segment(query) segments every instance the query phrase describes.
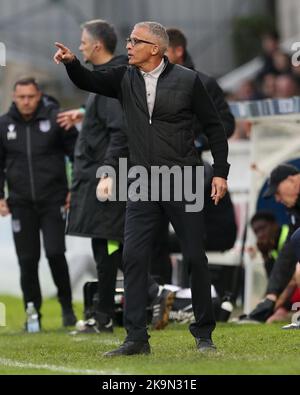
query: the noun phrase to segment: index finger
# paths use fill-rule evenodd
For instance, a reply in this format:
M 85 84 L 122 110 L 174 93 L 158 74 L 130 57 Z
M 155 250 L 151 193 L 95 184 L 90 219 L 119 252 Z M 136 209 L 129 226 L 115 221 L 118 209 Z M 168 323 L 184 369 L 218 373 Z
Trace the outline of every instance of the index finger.
M 55 42 L 55 46 L 60 49 L 65 51 L 69 49 L 62 44 L 63 43 Z

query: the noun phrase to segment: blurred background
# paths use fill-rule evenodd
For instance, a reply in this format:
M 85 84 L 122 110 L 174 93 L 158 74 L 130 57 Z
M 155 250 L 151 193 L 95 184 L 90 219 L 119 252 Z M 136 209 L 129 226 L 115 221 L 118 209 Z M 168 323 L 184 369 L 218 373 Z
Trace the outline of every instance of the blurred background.
M 285 1 L 285 13 L 276 18 L 276 10 L 281 10 L 283 1 L 255 0 L 189 0 L 185 1 L 177 0 L 87 0 L 83 1 L 75 0 L 1 0 L 0 33 L 0 41 L 5 43 L 7 50 L 7 68 L 1 68 L 0 85 L 1 89 L 0 110 L 5 111 L 9 105 L 11 85 L 17 75 L 33 72 L 38 74 L 45 87 L 49 92 L 60 96 L 62 102 L 67 106 L 76 102 L 78 93 L 66 78 L 64 72 L 52 62 L 55 41 L 61 41 L 79 54 L 78 48 L 80 37 L 79 25 L 86 20 L 98 18 L 106 19 L 115 25 L 119 35 L 118 53 L 124 53 L 124 42 L 135 22 L 141 20 L 156 20 L 169 27 L 175 26 L 183 30 L 188 39 L 189 49 L 197 68 L 218 77 L 222 76 L 260 53 L 260 33 L 265 29 L 272 28 L 277 23 L 285 39 L 297 34 L 299 27 L 297 16 L 298 5 L 296 1 Z
M 259 184 L 253 182 L 253 158 L 257 160 L 255 169 L 259 169 L 259 160 L 267 155 L 268 148 L 259 148 L 253 138 L 253 116 L 271 115 L 263 111 L 253 114 L 245 103 L 261 101 L 268 99 L 293 99 L 293 108 L 289 113 L 298 114 L 299 104 L 294 98 L 299 95 L 300 69 L 291 65 L 291 43 L 300 40 L 300 2 L 295 0 L 117 0 L 0 0 L 0 41 L 6 47 L 6 67 L 0 67 L 0 114 L 7 111 L 11 102 L 12 86 L 16 79 L 25 75 L 35 75 L 44 91 L 58 98 L 63 109 L 77 107 L 86 100 L 86 95 L 71 84 L 62 66 L 58 66 L 51 60 L 55 51 L 54 42 L 59 41 L 71 48 L 80 57 L 78 49 L 80 41 L 80 24 L 88 20 L 98 18 L 106 19 L 115 26 L 119 36 L 117 54 L 125 53 L 125 40 L 135 23 L 142 20 L 155 20 L 168 27 L 181 28 L 188 40 L 188 48 L 197 69 L 217 78 L 235 112 L 237 124 L 236 131 L 230 141 L 230 162 L 232 166 L 229 182 L 236 213 L 238 228 L 238 239 L 234 248 L 228 255 L 210 256 L 210 264 L 220 267 L 224 264 L 235 267 L 247 266 L 241 252 L 245 244 L 245 232 L 249 217 L 259 207 L 259 195 L 269 172 L 276 161 L 269 163 L 259 174 Z M 10 218 L 0 219 L 0 294 L 7 293 L 20 294 L 17 261 L 12 243 Z M 76 297 L 81 298 L 82 283 L 94 274 L 89 240 L 68 237 L 68 257 Z M 260 297 L 265 285 L 265 277 L 260 261 L 253 272 L 253 263 L 246 276 L 247 294 L 255 294 Z M 41 281 L 44 294 L 51 295 L 55 292 L 44 257 L 41 262 Z M 293 160 L 298 158 L 298 153 L 294 151 L 280 159 Z M 278 125 L 275 118 L 271 130 L 265 127 L 265 133 L 273 133 Z M 293 145 L 292 138 L 298 130 L 290 135 L 290 144 Z M 233 102 L 243 103 L 238 107 L 234 107 Z M 285 133 L 280 127 L 276 134 Z M 273 42 L 275 31 L 278 38 Z M 279 148 L 274 141 L 274 150 Z

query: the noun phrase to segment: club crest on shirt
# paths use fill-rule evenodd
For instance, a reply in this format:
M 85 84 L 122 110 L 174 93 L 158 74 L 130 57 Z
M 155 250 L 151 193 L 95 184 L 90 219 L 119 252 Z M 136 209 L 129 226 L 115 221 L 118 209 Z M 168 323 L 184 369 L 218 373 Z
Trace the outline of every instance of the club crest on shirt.
M 48 133 L 51 127 L 51 124 L 49 120 L 43 120 L 39 122 L 39 127 L 40 131 L 46 133 L 47 131 Z
M 17 138 L 17 134 L 15 129 L 15 125 L 13 124 L 9 124 L 8 127 L 7 136 L 7 140 L 15 140 Z

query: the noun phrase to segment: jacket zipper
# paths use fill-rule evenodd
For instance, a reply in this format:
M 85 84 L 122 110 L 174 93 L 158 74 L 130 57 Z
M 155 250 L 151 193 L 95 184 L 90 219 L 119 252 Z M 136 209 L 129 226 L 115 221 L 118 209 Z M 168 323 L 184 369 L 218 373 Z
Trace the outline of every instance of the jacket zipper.
M 27 155 L 29 170 L 30 185 L 31 189 L 31 193 L 33 201 L 36 201 L 36 197 L 34 183 L 33 172 L 32 161 L 31 142 L 30 128 L 28 125 L 26 128 L 27 146 Z
M 156 88 L 156 92 L 157 93 L 157 89 L 159 80 L 160 80 L 161 76 L 165 70 L 167 66 L 167 63 L 165 62 L 163 69 L 161 73 L 158 78 Z M 157 94 L 156 94 L 155 96 L 155 100 L 153 109 L 152 114 L 149 118 L 149 123 L 151 126 L 152 122 L 152 119 L 155 105 Z

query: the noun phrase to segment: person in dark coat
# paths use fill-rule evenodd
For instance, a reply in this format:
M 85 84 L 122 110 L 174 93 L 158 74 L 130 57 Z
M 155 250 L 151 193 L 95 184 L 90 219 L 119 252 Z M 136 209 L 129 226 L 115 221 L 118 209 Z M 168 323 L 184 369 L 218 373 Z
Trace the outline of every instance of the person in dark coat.
M 227 178 L 230 166 L 227 162 L 228 150 L 226 134 L 217 112 L 196 72 L 180 66 L 171 64 L 164 55 L 168 45 L 168 36 L 164 27 L 157 22 L 143 22 L 136 24 L 127 41 L 129 65 L 116 67 L 102 71 L 92 72 L 83 67 L 72 52 L 61 43 L 56 43 L 58 50 L 54 56 L 55 63 L 65 62 L 69 77 L 79 88 L 117 98 L 121 101 L 128 124 L 127 133 L 131 164 L 152 172 L 160 166 L 169 169 L 176 165 L 180 168 L 188 166 L 192 171 L 189 187 L 197 183 L 196 174 L 199 170 L 200 160 L 195 149 L 193 135 L 191 128 L 194 115 L 199 117 L 207 134 L 214 159 L 211 197 L 216 205 L 223 198 L 227 190 Z M 107 353 L 107 357 L 150 353 L 146 323 L 147 285 L 148 266 L 153 237 L 164 213 L 168 216 L 183 245 L 183 249 L 190 259 L 192 271 L 192 283 L 193 305 L 196 322 L 190 325 L 190 330 L 196 342 L 196 347 L 199 352 L 214 351 L 215 347 L 211 338 L 215 325 L 211 299 L 211 287 L 203 241 L 196 233 L 203 234 L 203 215 L 197 201 L 191 212 L 186 206 L 188 199 L 166 201 L 161 199 L 148 201 L 136 200 L 134 187 L 127 203 L 126 212 L 124 248 L 123 252 L 125 289 L 125 324 L 127 335 L 125 342 L 117 349 Z M 112 193 L 112 175 L 103 172 L 97 190 L 99 197 L 103 199 L 109 199 Z M 171 188 L 175 187 L 174 179 Z M 162 185 L 158 191 L 162 192 Z
M 121 264 L 122 251 L 120 247 L 123 240 L 125 209 L 125 202 L 100 202 L 96 196 L 96 191 L 98 180 L 95 176 L 100 165 L 108 164 L 107 157 L 111 162 L 113 146 L 119 144 L 118 139 L 126 147 L 126 136 L 124 132 L 123 112 L 119 102 L 115 99 L 91 93 L 88 98 L 85 107 L 80 109 L 67 111 L 59 114 L 58 121 L 63 127 L 68 128 L 82 120 L 82 128 L 75 148 L 73 178 L 71 193 L 71 199 L 66 232 L 70 235 L 90 238 L 98 276 L 98 298 L 95 317 L 88 320 L 80 332 L 85 333 L 112 331 L 112 323 L 114 304 L 115 281 L 118 268 Z M 94 70 L 104 70 L 113 66 L 126 64 L 128 59 L 124 56 L 114 56 L 117 41 L 117 37 L 113 26 L 102 20 L 93 20 L 82 25 L 81 43 L 79 48 L 82 53 L 85 62 L 91 64 Z M 123 156 L 127 157 L 127 149 L 124 149 Z
M 123 242 L 126 202 L 102 202 L 97 199 L 96 192 L 98 181 L 96 177 L 97 170 L 100 166 L 109 165 L 116 167 L 120 156 L 128 157 L 127 140 L 125 132 L 125 122 L 122 108 L 118 100 L 101 95 L 91 93 L 88 98 L 84 109 L 71 110 L 59 114 L 58 119 L 61 125 L 67 129 L 79 121 L 83 121 L 82 128 L 76 145 L 70 208 L 67 224 L 67 235 L 91 238 L 92 250 L 96 264 L 98 279 L 98 291 L 95 316 L 87 320 L 84 326 L 80 328 L 80 333 L 94 333 L 109 332 L 113 330 L 114 301 L 116 277 L 118 268 L 122 269 L 122 246 Z M 83 24 L 80 49 L 85 62 L 92 65 L 94 71 L 103 71 L 112 67 L 127 64 L 127 56 L 114 56 L 117 40 L 117 36 L 112 25 L 102 20 L 93 20 Z M 149 275 L 148 283 L 149 299 L 154 301 L 160 288 Z M 119 147 L 123 147 L 121 151 L 115 152 Z
M 40 257 L 40 230 L 43 235 L 45 252 L 50 266 L 52 276 L 58 291 L 59 301 L 62 307 L 63 321 L 64 326 L 74 325 L 76 321 L 72 306 L 72 295 L 68 268 L 65 256 L 65 219 L 68 202 L 68 189 L 65 158 L 67 156 L 72 160 L 78 132 L 74 127 L 67 132 L 56 122 L 58 107 L 57 101 L 49 96 L 43 94 L 34 78 L 24 78 L 16 82 L 14 88 L 14 100 L 8 112 L 0 118 L 0 215 L 4 216 L 11 213 L 14 241 L 21 273 L 21 286 L 23 293 L 25 308 L 29 302 L 33 303 L 40 317 L 42 298 L 38 275 L 38 265 Z M 4 186 L 7 181 L 8 197 L 6 200 Z

